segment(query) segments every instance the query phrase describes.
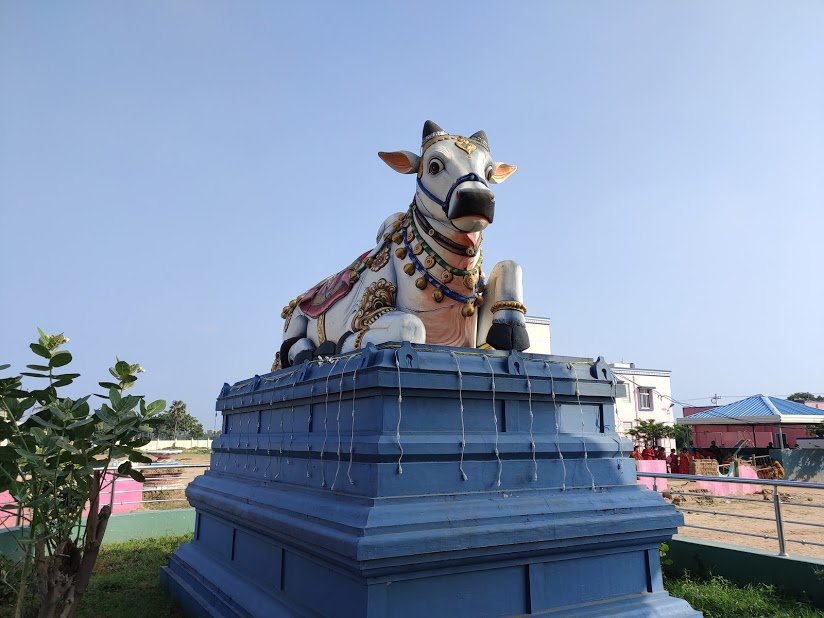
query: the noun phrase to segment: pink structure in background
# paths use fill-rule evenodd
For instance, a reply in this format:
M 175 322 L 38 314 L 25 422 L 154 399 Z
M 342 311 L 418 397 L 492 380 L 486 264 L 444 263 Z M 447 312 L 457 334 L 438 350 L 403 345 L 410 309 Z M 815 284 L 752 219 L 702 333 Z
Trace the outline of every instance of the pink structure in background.
M 116 514 L 130 512 L 138 509 L 141 505 L 143 484 L 127 476 L 118 476 L 109 471 L 105 478 L 103 491 L 101 491 L 99 505 L 112 504 L 112 513 Z M 0 527 L 11 527 L 17 525 L 16 504 L 10 493 L 8 491 L 0 493 L 0 504 L 6 509 L 0 512 Z M 114 501 L 112 502 L 112 488 L 111 479 L 116 476 L 114 487 Z M 88 513 L 88 504 L 83 514 L 84 518 Z
M 667 473 L 666 465 L 666 461 L 662 460 L 636 460 L 637 471 L 642 472 Z M 645 486 L 652 491 L 654 484 L 658 491 L 661 492 L 667 490 L 667 480 L 662 478 L 655 479 L 647 477 L 637 478 L 637 483 Z
M 704 481 L 698 481 L 698 487 L 715 496 L 730 496 L 752 494 L 760 492 L 762 488 L 758 485 Z M 738 478 L 744 478 L 757 479 L 758 477 L 755 469 L 747 465 L 740 465 L 738 471 Z

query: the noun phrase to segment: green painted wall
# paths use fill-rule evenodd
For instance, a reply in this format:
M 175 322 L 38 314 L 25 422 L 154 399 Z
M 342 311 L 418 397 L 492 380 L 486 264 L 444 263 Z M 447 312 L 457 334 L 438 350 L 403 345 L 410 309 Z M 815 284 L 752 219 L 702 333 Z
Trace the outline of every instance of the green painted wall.
M 674 563 L 666 569 L 678 572 L 688 571 L 699 576 L 705 576 L 711 573 L 722 576 L 739 584 L 771 584 L 789 595 L 807 600 L 818 607 L 824 608 L 824 583 L 815 575 L 815 571 L 824 569 L 824 560 L 812 558 L 796 557 L 781 557 L 774 553 L 676 535 L 669 544 L 670 549 L 667 555 Z

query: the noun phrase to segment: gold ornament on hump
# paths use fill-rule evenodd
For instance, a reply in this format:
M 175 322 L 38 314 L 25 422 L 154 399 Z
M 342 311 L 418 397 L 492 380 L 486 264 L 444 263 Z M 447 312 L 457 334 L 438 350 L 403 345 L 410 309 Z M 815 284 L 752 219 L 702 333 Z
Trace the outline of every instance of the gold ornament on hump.
M 352 321 L 352 332 L 362 331 L 365 328 L 381 315 L 395 309 L 396 297 L 396 287 L 384 278 L 382 278 L 369 285 L 362 295 L 359 308 L 355 314 Z

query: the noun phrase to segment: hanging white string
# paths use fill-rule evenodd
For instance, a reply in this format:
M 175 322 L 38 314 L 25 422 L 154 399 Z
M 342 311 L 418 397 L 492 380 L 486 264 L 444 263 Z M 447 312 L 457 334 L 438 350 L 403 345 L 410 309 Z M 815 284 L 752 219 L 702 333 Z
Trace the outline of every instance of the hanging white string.
M 284 415 L 283 406 L 278 410 L 279 414 L 279 422 L 280 438 L 278 458 L 278 470 L 274 478 L 274 479 L 278 479 L 280 475 L 282 467 L 282 461 L 284 441 L 284 422 L 283 417 Z M 282 396 L 281 403 L 285 403 L 286 398 L 285 388 Z
M 270 409 L 269 413 L 266 432 L 267 432 L 267 466 L 264 472 L 264 478 L 268 478 L 268 474 L 271 466 L 271 427 L 272 417 L 274 413 L 274 409 Z M 274 402 L 274 392 L 281 377 L 279 376 L 274 379 L 274 383 L 272 387 L 273 399 Z
M 559 419 L 560 415 L 560 411 L 557 405 L 556 398 L 556 392 L 554 384 L 554 377 L 548 360 L 543 362 L 549 373 L 551 385 L 551 392 L 553 404 L 555 422 L 556 434 L 555 441 L 562 469 L 562 483 L 561 487 L 562 491 L 565 491 L 566 470 L 563 453 L 560 444 L 560 424 Z
M 495 432 L 495 446 L 494 451 L 497 461 L 498 467 L 496 483 L 496 487 L 501 485 L 502 469 L 502 463 L 499 452 L 499 436 L 497 414 L 495 402 L 496 392 L 495 377 L 494 370 L 489 359 L 489 355 L 483 355 L 490 370 L 491 374 L 492 400 L 492 410 Z
M 245 445 L 244 470 L 247 470 L 248 468 L 250 453 L 250 427 L 252 419 L 252 414 L 251 412 L 247 414 L 246 430 L 244 434 L 245 438 Z
M 526 378 L 526 383 L 528 390 L 528 403 L 530 422 L 529 430 L 531 454 L 532 454 L 533 471 L 532 480 L 536 482 L 538 481 L 538 468 L 536 458 L 536 445 L 533 432 L 534 416 L 532 406 L 532 399 L 531 382 L 527 368 L 527 361 L 524 359 L 523 364 L 524 371 Z
M 401 374 L 398 349 L 395 353 L 396 366 L 398 377 L 398 419 L 396 429 L 396 442 L 399 449 L 399 457 L 397 467 L 398 475 L 403 474 L 402 461 L 404 452 L 402 447 L 400 430 L 402 418 L 402 401 Z
M 340 417 L 343 392 L 343 384 L 347 365 L 354 356 L 349 356 L 344 363 L 339 384 L 339 397 L 337 413 L 337 434 L 338 438 L 337 449 L 337 463 L 334 478 L 330 489 L 334 491 L 336 487 L 336 482 L 338 477 L 341 461 L 341 444 Z
M 617 404 L 616 400 L 617 396 L 617 378 L 613 373 L 612 382 L 612 394 L 613 412 L 617 419 Z M 619 457 L 617 465 L 618 469 L 622 469 L 622 463 L 624 456 L 623 449 L 622 436 L 618 432 L 618 428 L 616 426 L 615 431 L 617 437 L 619 450 Z
M 596 489 L 594 478 L 588 464 L 588 455 L 586 439 L 584 434 L 585 430 L 585 422 L 583 409 L 580 397 L 579 382 L 578 375 L 573 365 L 569 362 L 568 366 L 572 371 L 575 377 L 575 392 L 580 413 L 581 421 L 581 433 L 582 431 L 581 439 L 583 447 L 585 467 L 591 478 L 591 489 Z
M 354 485 L 354 482 L 351 476 L 351 471 L 353 463 L 353 449 L 355 425 L 355 410 L 356 388 L 356 379 L 358 367 L 356 366 L 353 374 L 352 393 L 351 427 L 349 451 L 349 462 L 347 470 L 347 477 L 350 485 Z
M 311 429 L 313 412 L 315 383 L 312 383 L 310 387 L 310 395 L 309 402 L 307 405 L 307 433 L 306 437 L 307 445 L 307 455 L 306 474 L 306 478 L 311 478 L 311 454 L 312 450 L 311 437 Z M 323 360 L 319 361 L 322 365 Z
M 325 455 L 328 436 L 328 411 L 329 389 L 329 380 L 334 370 L 336 365 L 340 359 L 336 358 L 333 362 L 326 379 L 325 398 L 325 411 L 323 424 L 324 426 L 324 437 L 320 455 L 321 477 L 321 487 L 326 487 L 325 471 L 324 462 L 323 460 Z
M 289 446 L 287 451 L 286 460 L 287 465 L 291 465 L 290 456 L 292 452 L 294 433 L 294 428 L 295 414 L 294 410 L 295 406 L 295 400 L 294 396 L 297 379 L 296 377 L 292 383 L 290 398 L 291 417 Z
M 457 356 L 454 351 L 450 351 L 450 355 L 454 358 L 456 364 L 459 383 L 459 404 L 461 428 L 460 455 L 460 459 L 459 468 L 462 480 L 466 481 L 468 478 L 463 468 L 464 453 L 466 444 L 465 435 L 464 408 L 462 398 L 462 374 Z
M 253 472 L 257 472 L 258 468 L 258 462 L 260 446 L 261 420 L 262 411 L 258 411 L 256 414 L 256 425 L 255 446 L 253 454 Z

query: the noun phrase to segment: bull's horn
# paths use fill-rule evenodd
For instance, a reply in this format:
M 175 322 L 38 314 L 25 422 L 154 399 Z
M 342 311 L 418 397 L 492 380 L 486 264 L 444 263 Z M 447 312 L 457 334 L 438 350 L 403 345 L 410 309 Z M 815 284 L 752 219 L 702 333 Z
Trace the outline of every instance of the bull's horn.
M 422 142 L 426 142 L 428 137 L 431 137 L 435 133 L 444 133 L 444 131 L 441 127 L 431 120 L 427 120 L 423 126 L 422 137 Z
M 485 131 L 481 130 L 472 134 L 469 138 L 480 143 L 488 150 L 489 148 L 488 143 L 488 139 Z

